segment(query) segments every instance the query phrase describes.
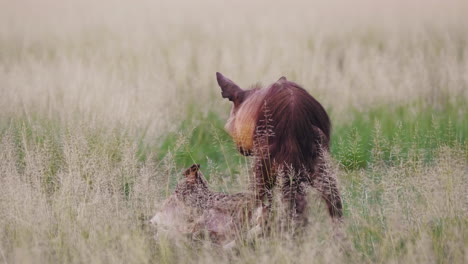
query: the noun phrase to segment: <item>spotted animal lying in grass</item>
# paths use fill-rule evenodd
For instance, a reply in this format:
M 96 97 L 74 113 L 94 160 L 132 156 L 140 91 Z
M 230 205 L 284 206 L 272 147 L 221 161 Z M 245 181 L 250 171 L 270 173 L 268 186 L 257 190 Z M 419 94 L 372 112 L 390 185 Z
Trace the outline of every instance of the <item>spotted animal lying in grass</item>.
M 194 164 L 184 172 L 185 178 L 179 182 L 174 193 L 167 199 L 159 212 L 152 218 L 151 223 L 164 230 L 170 230 L 179 234 L 189 235 L 193 238 L 200 238 L 207 234 L 211 241 L 226 248 L 234 246 L 236 238 L 250 238 L 260 233 L 267 214 L 266 209 L 260 206 L 256 206 L 253 195 L 246 193 L 227 194 L 210 190 L 198 164 Z

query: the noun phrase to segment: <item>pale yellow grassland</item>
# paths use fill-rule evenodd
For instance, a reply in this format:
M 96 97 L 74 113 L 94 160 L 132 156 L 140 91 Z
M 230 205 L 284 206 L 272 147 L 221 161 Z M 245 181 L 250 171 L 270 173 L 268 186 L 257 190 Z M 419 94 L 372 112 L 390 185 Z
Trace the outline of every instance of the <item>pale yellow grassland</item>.
M 60 119 L 64 122 L 82 120 L 93 123 L 113 125 L 123 123 L 126 127 L 140 129 L 144 126 L 152 136 L 163 134 L 174 125 L 173 119 L 182 116 L 189 102 L 196 102 L 201 111 L 215 110 L 227 116 L 227 102 L 221 99 L 214 75 L 216 71 L 222 72 L 245 88 L 257 82 L 269 84 L 284 76 L 301 84 L 333 112 L 334 120 L 343 121 L 350 106 L 364 110 L 373 105 L 384 102 L 390 104 L 421 100 L 436 105 L 441 101 L 468 98 L 468 59 L 466 55 L 468 47 L 468 9 L 465 1 L 355 1 L 345 4 L 335 0 L 328 3 L 304 1 L 281 2 L 263 1 L 237 1 L 229 3 L 218 1 L 131 1 L 21 1 L 3 1 L 0 5 L 0 80 L 2 115 L 22 113 L 35 113 Z

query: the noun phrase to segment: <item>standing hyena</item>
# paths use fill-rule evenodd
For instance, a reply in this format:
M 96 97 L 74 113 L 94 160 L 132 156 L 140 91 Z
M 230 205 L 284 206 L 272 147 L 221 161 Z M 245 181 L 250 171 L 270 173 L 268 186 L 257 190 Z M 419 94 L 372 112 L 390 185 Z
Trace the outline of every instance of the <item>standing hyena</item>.
M 227 247 L 232 246 L 235 239 L 239 236 L 245 235 L 249 237 L 257 234 L 261 231 L 266 211 L 261 207 L 256 207 L 253 195 L 246 193 L 229 194 L 211 191 L 199 168 L 199 164 L 194 164 L 184 172 L 185 178 L 178 183 L 175 192 L 165 202 L 162 208 L 153 218 L 150 222 L 159 228 L 172 229 L 180 234 L 185 234 L 195 237 L 198 235 L 208 234 L 211 241 L 220 245 Z
M 217 73 L 217 80 L 222 92 L 222 97 L 230 100 L 233 104 L 230 116 L 225 127 L 234 140 L 240 152 L 244 155 L 252 155 L 256 158 L 255 175 L 255 182 L 253 186 L 257 201 L 263 203 L 266 199 L 271 200 L 271 191 L 276 184 L 281 184 L 283 198 L 296 220 L 306 223 L 305 211 L 307 203 L 305 190 L 304 186 L 312 186 L 318 190 L 326 203 L 331 217 L 335 220 L 342 220 L 342 203 L 337 185 L 336 178 L 326 168 L 327 164 L 325 158 L 329 151 L 329 143 L 331 127 L 329 117 L 321 104 L 296 83 L 288 81 L 285 77 L 281 77 L 278 81 L 267 87 L 244 90 L 220 73 Z

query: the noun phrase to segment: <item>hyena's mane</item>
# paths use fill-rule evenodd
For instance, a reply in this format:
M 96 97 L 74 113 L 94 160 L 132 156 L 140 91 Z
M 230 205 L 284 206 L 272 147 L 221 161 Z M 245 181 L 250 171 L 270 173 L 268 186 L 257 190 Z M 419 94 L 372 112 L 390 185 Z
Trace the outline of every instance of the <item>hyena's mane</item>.
M 331 124 L 328 115 L 320 103 L 315 99 L 304 89 L 294 82 L 288 81 L 284 78 L 282 78 L 267 88 L 262 102 L 257 108 L 257 113 L 253 113 L 257 116 L 255 136 L 256 148 L 260 150 L 260 155 L 267 155 L 271 162 L 279 166 L 284 166 L 296 169 L 304 168 L 313 172 L 313 167 L 321 148 L 328 150 L 331 128 Z

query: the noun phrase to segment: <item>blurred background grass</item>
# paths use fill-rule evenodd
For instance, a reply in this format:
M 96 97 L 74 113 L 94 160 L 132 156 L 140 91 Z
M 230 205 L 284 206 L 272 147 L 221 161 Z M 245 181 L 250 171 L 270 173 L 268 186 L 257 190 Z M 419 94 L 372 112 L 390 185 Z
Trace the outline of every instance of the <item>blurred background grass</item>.
M 373 165 L 373 152 L 377 147 L 382 160 L 388 165 L 392 165 L 413 155 L 425 162 L 433 161 L 434 152 L 441 146 L 465 145 L 465 138 L 468 133 L 468 118 L 465 105 L 461 103 L 453 104 L 448 103 L 437 109 L 420 102 L 407 105 L 389 106 L 387 105 L 373 108 L 365 111 L 352 110 L 348 122 L 333 124 L 331 151 L 332 155 L 346 170 L 361 169 Z M 162 138 L 162 145 L 146 146 L 150 150 L 142 148 L 140 154 L 145 157 L 145 151 L 155 151 L 159 154 L 158 158 L 162 159 L 168 151 L 175 150 L 178 138 L 185 135 L 186 141 L 183 147 L 177 149 L 174 154 L 177 165 L 183 168 L 195 163 L 200 163 L 206 168 L 209 161 L 214 162 L 224 171 L 228 169 L 234 170 L 234 174 L 239 172 L 236 168 L 243 163 L 244 159 L 239 156 L 233 142 L 224 130 L 225 119 L 221 119 L 216 113 L 210 112 L 203 114 L 195 110 L 182 122 L 177 131 Z M 412 151 L 417 153 L 408 153 Z

